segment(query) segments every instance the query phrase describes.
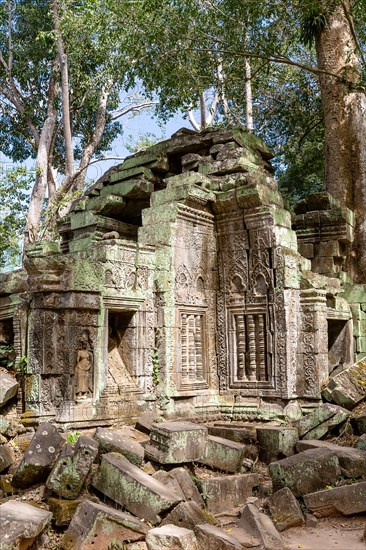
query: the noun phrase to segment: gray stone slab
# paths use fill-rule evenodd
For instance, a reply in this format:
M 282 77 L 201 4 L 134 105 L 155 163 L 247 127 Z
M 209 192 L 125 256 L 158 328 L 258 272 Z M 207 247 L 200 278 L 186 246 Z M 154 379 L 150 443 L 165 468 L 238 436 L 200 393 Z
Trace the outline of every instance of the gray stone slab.
M 265 549 L 266 550 L 284 550 L 285 546 L 280 534 L 276 529 L 273 523 L 269 517 L 262 513 L 252 504 L 247 504 L 243 509 L 239 521 L 237 525 L 259 540 Z
M 342 469 L 342 473 L 345 477 L 356 478 L 366 475 L 366 451 L 359 449 L 337 445 L 326 441 L 310 440 L 303 440 L 298 442 L 296 448 L 300 453 L 309 449 L 320 448 L 326 448 L 334 452 L 338 458 L 339 464 Z
M 185 468 L 180 467 L 170 470 L 169 474 L 177 481 L 184 495 L 186 501 L 194 501 L 197 505 L 202 507 L 204 506 L 204 502 L 200 493 L 198 489 L 189 472 Z
M 366 512 L 366 481 L 332 488 L 304 495 L 304 502 L 307 508 L 317 517 L 324 517 L 338 515 L 344 515 L 346 516 Z
M 243 546 L 236 538 L 219 527 L 207 524 L 196 525 L 195 532 L 200 550 L 201 549 L 218 550 L 242 550 Z
M 199 550 L 199 547 L 197 543 L 196 537 L 193 531 L 185 528 L 172 525 L 164 525 L 164 526 L 151 529 L 146 536 L 146 543 L 149 550 Z
M 3 373 L 5 372 L 0 372 L 0 408 L 3 406 L 14 397 L 16 396 L 19 384 L 14 377 L 9 374 Z
M 181 502 L 168 514 L 161 524 L 161 525 L 172 524 L 189 529 L 193 530 L 196 525 L 209 522 L 213 525 L 217 523 L 214 517 L 210 515 L 207 511 L 205 511 L 193 501 L 188 502 Z
M 41 423 L 38 428 L 23 456 L 22 460 L 14 474 L 12 482 L 15 487 L 24 488 L 38 482 L 46 480 L 52 468 L 65 441 L 54 426 L 48 423 Z
M 115 541 L 122 545 L 126 542 L 130 542 L 142 540 L 148 532 L 149 527 L 138 518 L 105 505 L 85 500 L 78 507 L 62 540 L 62 548 L 65 550 L 73 550 L 75 549 L 84 550 L 95 547 L 97 549 L 110 548 Z
M 247 498 L 252 496 L 253 487 L 259 485 L 259 478 L 257 474 L 251 473 L 249 474 L 244 474 L 221 476 L 217 476 L 204 479 L 197 479 L 197 484 L 203 497 L 206 501 L 208 511 L 214 514 L 229 510 L 245 504 Z
M 308 432 L 312 430 L 324 422 L 332 417 L 336 414 L 338 410 L 338 406 L 330 403 L 326 403 L 321 405 L 315 409 L 312 410 L 303 415 L 296 424 L 298 429 L 300 438 L 304 436 Z
M 326 420 L 307 432 L 301 439 L 319 439 L 326 435 L 329 431 L 345 422 L 349 417 L 350 413 L 345 409 L 338 407 L 335 415 Z
M 100 468 L 93 479 L 92 485 L 98 490 L 125 508 L 130 512 L 155 524 L 161 521 L 160 514 L 171 509 L 175 505 L 179 503 L 181 499 L 161 483 L 132 464 L 124 457 L 117 453 L 110 453 L 102 455 Z
M 94 438 L 99 444 L 100 449 L 100 453 L 119 452 L 132 463 L 140 467 L 144 459 L 144 449 L 141 444 L 134 440 L 125 436 L 121 432 L 113 430 L 101 428 L 97 428 Z
M 159 470 L 152 474 L 152 477 L 158 481 L 162 484 L 169 490 L 173 493 L 177 495 L 182 500 L 186 500 L 183 492 L 178 481 L 174 477 L 169 474 L 171 473 L 164 470 Z
M 196 461 L 204 457 L 207 441 L 207 427 L 189 422 L 163 422 L 158 424 L 153 424 L 150 436 L 150 445 L 145 445 L 145 454 L 147 458 L 158 462 L 162 464 L 177 464 Z
M 5 470 L 13 463 L 14 459 L 14 455 L 12 450 L 10 446 L 6 444 L 2 444 L 4 445 L 0 445 L 0 472 L 2 472 Z
M 340 373 L 330 378 L 329 382 L 322 392 L 323 396 L 329 401 L 334 402 L 342 407 L 351 410 L 357 405 L 366 399 L 366 392 L 365 388 L 366 380 L 366 358 L 364 358 Z
M 327 449 L 320 448 L 316 449 L 310 449 L 277 462 L 274 462 L 269 465 L 269 472 L 272 479 L 273 487 L 274 492 L 284 487 L 288 487 L 296 497 L 324 488 L 328 485 L 332 485 L 336 483 L 341 472 L 338 459 L 334 451 Z
M 297 428 L 284 426 L 279 427 L 277 426 L 265 426 L 261 427 L 257 427 L 257 434 L 259 450 L 259 458 L 268 464 L 272 461 L 291 456 L 295 453 L 295 446 L 299 438 L 298 432 Z
M 296 498 L 288 487 L 284 487 L 268 498 L 266 502 L 268 506 L 272 519 L 278 531 L 283 531 L 288 528 L 302 525 L 306 522 L 300 506 Z
M 32 540 L 39 535 L 51 520 L 53 514 L 48 511 L 20 501 L 10 500 L 0 505 L 0 550 L 14 550 L 20 547 L 29 548 L 27 543 L 31 544 Z
M 80 492 L 98 452 L 98 442 L 87 436 L 80 436 L 76 444 L 74 449 L 69 445 L 64 447 L 49 476 L 46 483 L 47 487 L 63 498 L 69 499 L 73 499 L 77 498 Z
M 366 451 L 366 433 L 364 434 L 362 434 L 358 439 L 355 445 L 356 448 L 359 449 Z
M 207 439 L 207 444 L 204 458 L 197 460 L 199 462 L 214 468 L 217 469 L 233 473 L 239 471 L 245 456 L 245 446 L 239 443 L 219 437 L 209 435 Z
M 208 430 L 209 435 L 213 435 L 218 437 L 222 437 L 240 443 L 245 444 L 256 443 L 257 439 L 256 425 L 252 424 L 247 424 L 243 423 L 239 425 L 236 425 L 233 423 L 228 424 L 224 423 L 215 423 L 213 426 L 209 425 Z

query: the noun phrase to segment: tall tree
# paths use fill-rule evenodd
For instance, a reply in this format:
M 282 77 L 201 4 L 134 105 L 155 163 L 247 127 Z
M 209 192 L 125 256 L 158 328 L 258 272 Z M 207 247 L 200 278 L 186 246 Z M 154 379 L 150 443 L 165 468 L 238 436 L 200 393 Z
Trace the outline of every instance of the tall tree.
M 107 151 L 112 141 L 121 130 L 119 120 L 122 115 L 148 106 L 151 102 L 145 100 L 137 101 L 133 93 L 129 104 L 121 106 L 119 94 L 125 83 L 125 68 L 132 60 L 126 58 L 123 62 L 115 43 L 105 40 L 104 27 L 107 23 L 104 3 L 98 1 L 77 3 L 72 0 L 3 0 L 0 4 L 0 135 L 2 151 L 15 161 L 22 161 L 31 155 L 36 161 L 36 176 L 31 194 L 26 226 L 26 241 L 31 242 L 39 238 L 46 194 L 48 198 L 48 210 L 45 217 L 49 225 L 55 219 L 59 205 L 67 203 L 65 196 L 69 193 L 71 197 L 82 189 L 87 169 L 93 157 Z M 119 41 L 128 36 L 128 25 L 119 30 Z
M 365 50 L 366 0 L 330 0 L 254 1 L 238 2 L 234 0 L 152 0 L 145 4 L 146 18 L 141 21 L 142 31 L 138 36 L 141 51 L 145 51 L 142 61 L 134 70 L 150 91 L 158 87 L 161 100 L 167 113 L 199 97 L 203 90 L 220 85 L 215 70 L 219 62 L 222 67 L 226 95 L 238 109 L 239 116 L 245 112 L 244 86 L 248 59 L 251 59 L 251 80 L 254 90 L 254 103 L 273 89 L 270 65 L 278 64 L 292 71 L 302 71 L 318 81 L 321 96 L 322 122 L 324 126 L 324 186 L 344 204 L 355 210 L 357 226 L 353 254 L 354 260 L 352 270 L 356 280 L 365 281 L 366 275 L 366 230 L 365 211 L 366 207 L 365 118 Z M 305 137 L 318 127 L 319 122 L 311 121 L 309 128 L 302 127 L 297 139 L 303 142 Z M 150 21 L 159 19 L 163 32 L 155 36 L 148 30 L 154 28 Z M 288 124 L 293 115 L 286 107 L 280 115 Z M 316 56 L 312 50 L 310 37 L 316 42 Z M 286 82 L 276 95 L 282 95 L 287 86 Z M 304 78 L 298 77 L 299 86 Z M 317 147 L 317 140 L 312 139 L 313 144 Z
M 362 80 L 362 69 L 366 70 L 364 53 L 356 35 L 352 9 L 356 6 L 356 1 L 348 0 L 332 3 L 322 0 L 318 5 L 318 17 L 323 17 L 323 22 L 315 36 L 318 67 L 324 71 L 319 77 L 323 109 L 325 136 L 324 156 L 325 164 L 325 188 L 343 204 L 356 212 L 356 230 L 351 269 L 356 280 L 366 282 L 366 87 Z

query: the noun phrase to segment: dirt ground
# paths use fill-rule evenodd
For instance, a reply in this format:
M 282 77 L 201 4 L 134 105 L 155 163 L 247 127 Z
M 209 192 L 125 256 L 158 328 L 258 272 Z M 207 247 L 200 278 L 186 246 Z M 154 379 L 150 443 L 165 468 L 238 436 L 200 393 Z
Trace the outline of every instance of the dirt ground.
M 366 523 L 366 514 L 357 516 L 351 517 L 336 517 L 319 519 L 317 526 L 313 528 L 297 527 L 288 529 L 282 533 L 283 539 L 290 550 L 366 550 L 366 541 L 361 541 Z

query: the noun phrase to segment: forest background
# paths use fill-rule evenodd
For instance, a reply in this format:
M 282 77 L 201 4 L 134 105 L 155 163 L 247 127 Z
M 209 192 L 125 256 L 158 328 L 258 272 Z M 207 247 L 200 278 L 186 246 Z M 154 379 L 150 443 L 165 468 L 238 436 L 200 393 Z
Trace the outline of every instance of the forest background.
M 148 110 L 163 125 L 175 114 L 182 112 L 196 132 L 212 126 L 241 124 L 264 139 L 275 151 L 276 177 L 290 207 L 308 193 L 325 189 L 357 214 L 353 274 L 356 280 L 366 281 L 366 217 L 366 0 L 242 0 L 1 0 L 0 6 L 0 151 L 16 165 L 14 169 L 2 172 L 0 180 L 0 269 L 21 265 L 22 246 L 44 238 L 54 238 L 57 221 L 67 214 L 70 203 L 84 191 L 91 165 L 109 157 L 123 134 L 126 118 Z M 136 117 L 137 138 L 129 147 L 134 150 L 148 146 L 155 138 L 146 128 L 146 114 L 139 130 Z M 23 167 L 33 158 L 33 172 Z

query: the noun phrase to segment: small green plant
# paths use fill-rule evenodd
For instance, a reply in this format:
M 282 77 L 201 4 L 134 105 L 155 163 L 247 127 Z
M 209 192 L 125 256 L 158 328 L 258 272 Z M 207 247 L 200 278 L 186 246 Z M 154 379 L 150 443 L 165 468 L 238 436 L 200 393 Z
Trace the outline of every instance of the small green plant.
M 22 376 L 26 374 L 27 370 L 28 362 L 28 357 L 25 355 L 21 356 L 20 356 L 18 360 L 16 362 L 16 369 L 18 373 L 18 374 L 22 375 Z
M 12 345 L 6 345 L 2 344 L 4 345 L 0 345 L 0 367 L 7 368 L 5 369 L 11 370 L 14 368 L 16 355 L 14 348 Z
M 152 359 L 152 363 L 153 367 L 152 372 L 152 379 L 155 386 L 159 385 L 160 379 L 159 361 L 158 352 L 156 348 L 153 352 Z
M 81 434 L 79 432 L 75 431 L 71 432 L 67 435 L 67 442 L 73 445 L 76 443 L 79 438 Z

